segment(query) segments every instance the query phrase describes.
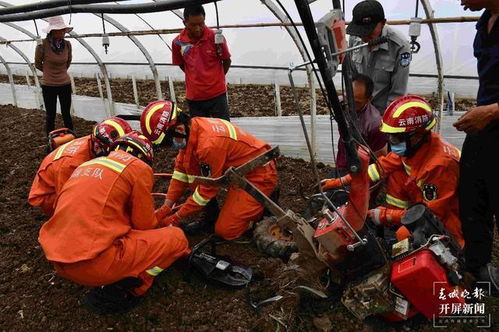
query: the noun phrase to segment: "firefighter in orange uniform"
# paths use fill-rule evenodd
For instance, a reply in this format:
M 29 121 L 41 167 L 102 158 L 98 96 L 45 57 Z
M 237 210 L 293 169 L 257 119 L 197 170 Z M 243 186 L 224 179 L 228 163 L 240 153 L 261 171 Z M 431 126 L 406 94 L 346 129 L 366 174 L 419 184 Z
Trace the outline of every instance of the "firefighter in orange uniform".
M 423 98 L 413 95 L 406 95 L 395 100 L 391 103 L 385 112 L 382 120 L 381 131 L 388 134 L 391 151 L 387 156 L 379 158 L 378 162 L 370 165 L 368 171 L 371 182 L 375 183 L 386 178 L 386 206 L 381 206 L 369 211 L 370 218 L 378 225 L 393 226 L 399 226 L 406 209 L 417 203 L 424 203 L 439 219 L 462 248 L 464 243 L 459 216 L 457 189 L 459 177 L 459 165 L 460 151 L 454 146 L 444 141 L 439 134 L 430 132 L 436 122 L 429 104 Z M 323 181 L 323 189 L 332 189 L 350 183 L 350 175 L 337 179 L 327 179 Z M 400 227 L 396 234 L 399 240 L 407 236 L 409 232 L 404 227 Z
M 152 284 L 154 277 L 178 259 L 189 253 L 188 242 L 182 230 L 176 227 L 157 228 L 158 223 L 154 210 L 154 203 L 151 194 L 153 183 L 153 172 L 150 165 L 153 157 L 152 145 L 149 140 L 138 132 L 133 131 L 114 142 L 110 155 L 85 162 L 76 169 L 66 183 L 57 199 L 54 215 L 40 230 L 39 241 L 46 257 L 61 276 L 83 285 L 92 286 L 106 286 L 96 288 L 87 295 L 86 304 L 99 312 L 106 313 L 126 311 L 136 305 L 141 297 Z
M 54 203 L 64 184 L 78 166 L 87 161 L 96 157 L 107 155 L 110 147 L 118 138 L 130 132 L 132 129 L 126 121 L 118 117 L 114 117 L 105 120 L 94 126 L 92 134 L 87 136 L 76 139 L 61 146 L 45 157 L 38 170 L 31 188 L 28 199 L 29 204 L 35 207 L 41 207 L 43 212 L 48 216 L 52 216 L 55 208 Z
M 141 115 L 141 127 L 143 132 L 154 144 L 171 146 L 179 150 L 175 163 L 174 173 L 168 189 L 165 205 L 161 208 L 168 216 L 163 219 L 163 223 L 177 225 L 180 220 L 202 209 L 212 198 L 216 197 L 219 188 L 200 185 L 192 186 L 193 179 L 197 176 L 209 176 L 214 178 L 222 176 L 229 167 L 238 167 L 270 149 L 269 145 L 227 121 L 222 119 L 197 117 L 191 118 L 180 110 L 175 104 L 169 101 L 157 101 L 149 104 Z M 215 224 L 215 234 L 227 240 L 232 240 L 239 237 L 248 229 L 252 222 L 256 222 L 263 216 L 263 206 L 245 191 L 237 188 L 229 187 L 225 200 Z M 272 161 L 245 175 L 247 179 L 266 195 L 271 195 L 275 190 L 278 178 L 275 162 Z M 169 214 L 170 209 L 182 196 L 190 186 L 193 193 L 177 212 Z

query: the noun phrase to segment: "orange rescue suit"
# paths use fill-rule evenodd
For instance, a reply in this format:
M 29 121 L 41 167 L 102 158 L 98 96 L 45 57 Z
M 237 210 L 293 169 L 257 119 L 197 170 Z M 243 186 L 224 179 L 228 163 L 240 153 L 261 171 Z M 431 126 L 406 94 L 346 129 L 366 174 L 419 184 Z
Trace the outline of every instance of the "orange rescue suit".
M 428 141 L 419 148 L 414 155 L 408 158 L 399 156 L 392 152 L 386 156 L 379 158 L 378 163 L 369 165 L 368 173 L 372 182 L 376 182 L 383 178 L 387 179 L 387 192 L 386 203 L 389 208 L 398 209 L 406 209 L 416 203 L 425 203 L 454 237 L 462 248 L 464 243 L 459 216 L 459 211 L 457 189 L 459 177 L 459 165 L 460 151 L 454 146 L 446 142 L 436 133 L 431 133 Z
M 177 202 L 189 186 L 194 191 L 177 213 L 180 218 L 184 218 L 189 215 L 202 209 L 210 200 L 216 196 L 219 188 L 201 185 L 195 186 L 191 185 L 196 176 L 221 177 L 229 167 L 238 167 L 270 149 L 269 145 L 229 122 L 221 119 L 196 117 L 191 119 L 189 139 L 186 148 L 181 149 L 176 159 L 174 172 L 167 193 L 167 199 Z M 264 207 L 244 190 L 230 186 L 219 216 L 215 225 L 215 233 L 228 241 L 240 237 L 248 228 L 251 222 L 257 222 L 262 216 Z M 275 162 L 272 161 L 245 175 L 248 180 L 266 195 L 270 195 L 274 190 L 277 184 L 277 173 Z
M 43 212 L 48 216 L 52 216 L 55 208 L 54 204 L 57 196 L 60 192 L 63 186 L 77 167 L 83 163 L 93 158 L 93 154 L 91 150 L 90 136 L 87 136 L 71 141 L 59 147 L 44 158 L 37 172 L 30 191 L 28 199 L 29 204 L 35 207 L 41 207 Z
M 136 277 L 142 280 L 142 285 L 134 291 L 135 295 L 142 295 L 151 285 L 154 277 L 180 257 L 189 253 L 187 238 L 179 228 L 171 227 L 156 229 L 158 222 L 154 214 L 154 204 L 151 194 L 153 183 L 153 173 L 151 167 L 138 158 L 122 151 L 112 151 L 108 157 L 102 157 L 91 160 L 79 166 L 66 183 L 57 199 L 54 215 L 40 229 L 39 240 L 47 259 L 52 262 L 58 273 L 67 278 L 84 285 L 97 286 L 113 283 L 127 277 Z

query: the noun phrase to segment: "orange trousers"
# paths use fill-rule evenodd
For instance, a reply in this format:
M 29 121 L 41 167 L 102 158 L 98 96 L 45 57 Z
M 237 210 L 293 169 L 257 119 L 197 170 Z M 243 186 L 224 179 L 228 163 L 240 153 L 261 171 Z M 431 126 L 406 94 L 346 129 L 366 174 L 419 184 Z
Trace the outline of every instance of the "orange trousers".
M 247 231 L 252 222 L 256 222 L 260 220 L 263 214 L 264 207 L 243 189 L 235 188 L 230 187 L 221 210 L 218 218 L 215 224 L 215 234 L 227 240 L 232 240 L 237 238 Z M 267 196 L 270 196 L 275 189 L 278 181 L 276 166 L 274 161 L 267 164 L 248 177 L 252 184 Z
M 188 241 L 180 228 L 174 227 L 166 227 L 161 229 L 143 230 L 132 230 L 125 236 L 115 241 L 112 246 L 93 259 L 72 263 L 52 262 L 56 272 L 63 277 L 86 286 L 98 286 L 107 285 L 129 277 L 139 278 L 143 284 L 132 291 L 137 297 L 143 295 L 151 286 L 155 276 L 175 262 L 179 258 L 189 254 Z

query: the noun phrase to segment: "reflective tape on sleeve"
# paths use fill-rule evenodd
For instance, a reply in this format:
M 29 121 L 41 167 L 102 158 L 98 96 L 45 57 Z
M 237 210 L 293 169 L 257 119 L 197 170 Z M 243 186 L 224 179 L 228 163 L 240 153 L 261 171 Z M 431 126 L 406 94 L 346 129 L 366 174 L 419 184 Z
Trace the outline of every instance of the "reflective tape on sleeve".
M 372 182 L 377 182 L 380 180 L 380 176 L 378 171 L 377 168 L 376 164 L 370 164 L 368 168 L 368 174 Z
M 74 142 L 75 141 L 70 141 L 70 142 L 63 144 L 65 145 L 60 146 L 56 153 L 56 154 L 53 160 L 55 160 L 53 161 L 60 159 L 66 147 L 70 144 Z
M 397 198 L 391 195 L 387 194 L 386 197 L 386 203 L 387 203 L 393 206 L 403 209 L 407 209 L 409 206 L 409 202 Z
M 126 167 L 126 165 L 113 160 L 106 157 L 103 157 L 95 159 L 84 163 L 79 167 L 83 167 L 96 164 L 104 166 L 118 173 L 121 173 Z
M 228 121 L 221 119 L 220 119 L 224 124 L 227 128 L 228 129 L 230 138 L 237 140 L 237 133 L 235 127 Z
M 200 187 L 196 187 L 194 194 L 192 195 L 194 202 L 195 202 L 200 206 L 206 206 L 207 204 L 210 200 L 208 199 L 206 199 L 199 194 L 198 189 Z
M 186 183 L 188 183 L 188 175 L 184 173 L 178 171 L 174 171 L 172 176 L 172 180 L 173 179 Z
M 155 277 L 156 276 L 160 274 L 164 269 L 163 269 L 158 266 L 154 266 L 153 268 L 146 270 L 146 274 L 147 273 L 150 275 Z

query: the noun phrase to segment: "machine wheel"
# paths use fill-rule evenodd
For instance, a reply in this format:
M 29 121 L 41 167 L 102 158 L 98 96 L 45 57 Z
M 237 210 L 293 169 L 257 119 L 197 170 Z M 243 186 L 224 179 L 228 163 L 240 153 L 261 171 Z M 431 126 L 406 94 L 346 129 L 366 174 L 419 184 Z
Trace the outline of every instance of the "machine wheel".
M 281 258 L 287 260 L 291 254 L 298 251 L 298 248 L 296 244 L 293 240 L 292 234 L 289 233 L 281 228 L 277 223 L 277 219 L 274 217 L 268 217 L 268 218 L 261 220 L 257 225 L 254 231 L 253 239 L 258 249 L 263 253 L 273 257 Z

